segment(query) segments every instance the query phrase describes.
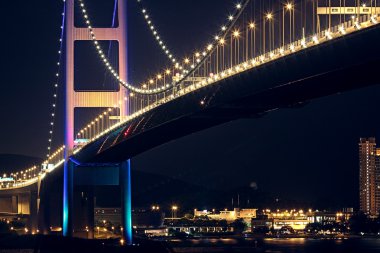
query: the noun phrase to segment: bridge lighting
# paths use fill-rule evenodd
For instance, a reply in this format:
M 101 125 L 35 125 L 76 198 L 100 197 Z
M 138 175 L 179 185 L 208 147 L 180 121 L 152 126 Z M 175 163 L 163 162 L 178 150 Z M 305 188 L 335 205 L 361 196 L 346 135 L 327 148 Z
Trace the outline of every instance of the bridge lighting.
M 292 10 L 293 6 L 291 3 L 287 3 L 286 6 L 287 11 L 288 10 Z
M 222 26 L 221 29 L 222 31 L 226 31 L 227 27 L 226 29 L 226 26 Z
M 242 5 L 240 3 L 236 5 L 236 7 L 237 9 L 241 9 Z
M 284 55 L 284 49 L 282 48 L 280 48 L 280 54 L 283 55 Z
M 225 43 L 225 40 L 223 38 L 219 40 L 219 44 L 222 45 L 226 44 Z
M 371 21 L 373 24 L 377 24 L 378 23 L 377 19 L 377 15 L 376 14 L 372 16 L 371 17 Z
M 303 48 L 306 48 L 307 47 L 305 38 L 304 38 L 301 40 L 301 44 Z
M 215 40 L 218 41 L 219 40 L 219 36 L 215 36 Z
M 255 27 L 255 23 L 253 22 L 252 21 L 249 25 L 250 30 L 251 29 L 254 29 Z
M 312 38 L 313 42 L 316 44 L 320 43 L 319 42 L 317 35 L 314 35 Z
M 210 51 L 212 50 L 213 46 L 214 45 L 210 44 L 207 46 L 207 50 Z
M 290 49 L 293 53 L 295 51 L 295 47 L 294 44 L 292 44 L 290 45 Z
M 343 35 L 347 34 L 346 33 L 344 26 L 343 25 L 338 28 L 339 32 Z
M 273 18 L 273 14 L 271 13 L 270 13 L 266 14 L 266 16 L 267 20 L 271 20 Z
M 234 18 L 231 14 L 228 18 L 228 20 L 232 21 Z
M 160 74 L 158 74 L 157 77 L 158 80 L 162 79 L 162 75 Z
M 166 71 L 167 76 L 168 75 L 172 72 L 168 69 Z
M 366 6 L 365 2 L 364 4 L 363 2 L 362 7 L 365 8 Z
M 326 36 L 330 41 L 332 39 L 332 35 L 330 31 L 326 31 Z
M 238 38 L 240 36 L 240 32 L 237 30 L 236 29 L 233 33 L 233 37 Z
M 356 21 L 355 23 L 355 27 L 358 31 L 359 29 L 360 31 L 361 27 L 358 21 Z

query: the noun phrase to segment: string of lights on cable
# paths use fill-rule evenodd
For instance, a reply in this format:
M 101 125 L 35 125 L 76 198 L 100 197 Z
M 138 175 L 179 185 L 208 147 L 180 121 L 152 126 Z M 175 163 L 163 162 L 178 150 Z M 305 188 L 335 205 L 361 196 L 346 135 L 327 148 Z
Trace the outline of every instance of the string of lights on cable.
M 152 95 L 162 93 L 167 91 L 183 82 L 186 78 L 194 73 L 205 61 L 210 54 L 214 51 L 215 47 L 219 42 L 219 40 L 216 40 L 209 44 L 207 46 L 204 52 L 198 55 L 197 64 L 191 66 L 191 71 L 182 68 L 183 74 L 179 75 L 178 81 L 173 82 L 170 84 L 165 84 L 161 86 L 152 89 L 138 88 L 132 85 L 121 79 L 118 74 L 112 66 L 104 53 L 97 40 L 92 26 L 83 0 L 79 0 L 79 5 L 81 9 L 82 15 L 88 28 L 90 32 L 91 37 L 97 50 L 98 55 L 102 60 L 106 68 L 119 83 L 129 90 L 138 94 L 145 95 Z M 251 0 L 247 0 L 242 4 L 236 4 L 236 9 L 234 13 L 228 16 L 228 19 L 226 24 L 222 26 L 221 30 L 215 38 L 225 38 L 229 32 L 230 32 L 237 20 L 243 12 L 245 8 Z M 177 62 L 175 65 L 175 67 L 181 70 L 181 68 Z
M 155 40 L 157 41 L 158 45 L 162 50 L 167 57 L 172 63 L 176 63 L 177 61 L 176 57 L 174 56 L 172 52 L 162 38 L 162 37 L 158 31 L 157 27 L 154 23 L 147 9 L 143 4 L 143 0 L 137 0 L 138 4 L 140 5 L 141 13 L 149 30 L 150 30 Z
M 51 118 L 49 130 L 49 134 L 48 145 L 47 149 L 48 151 L 46 156 L 49 158 L 51 154 L 52 145 L 53 141 L 56 110 L 58 95 L 58 91 L 60 79 L 60 75 L 62 59 L 63 41 L 65 26 L 65 19 L 66 9 L 65 0 L 63 0 L 63 4 L 62 19 L 60 29 L 59 47 L 58 54 L 58 59 L 56 63 L 57 67 L 57 70 L 55 74 L 55 81 L 53 85 L 53 95 L 51 111 Z

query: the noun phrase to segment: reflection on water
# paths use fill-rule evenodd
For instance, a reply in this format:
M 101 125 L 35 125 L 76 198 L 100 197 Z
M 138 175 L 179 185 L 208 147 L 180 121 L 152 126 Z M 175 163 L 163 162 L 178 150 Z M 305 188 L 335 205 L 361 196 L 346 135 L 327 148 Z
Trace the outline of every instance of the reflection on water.
M 316 239 L 294 238 L 285 239 L 281 238 L 267 239 L 241 238 L 193 238 L 191 239 L 180 239 L 170 240 L 169 244 L 174 248 L 175 252 L 197 253 L 198 252 L 208 253 L 215 252 L 239 252 L 243 253 L 248 252 L 273 253 L 327 253 L 331 252 L 336 253 L 380 253 L 380 238 L 365 238 L 349 239 L 345 238 L 337 239 Z

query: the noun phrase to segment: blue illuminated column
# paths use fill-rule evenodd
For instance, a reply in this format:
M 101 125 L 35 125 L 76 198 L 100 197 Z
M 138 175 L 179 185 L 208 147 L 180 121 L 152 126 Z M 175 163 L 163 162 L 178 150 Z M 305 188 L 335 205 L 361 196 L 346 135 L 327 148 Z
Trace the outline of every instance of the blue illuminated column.
M 71 237 L 73 232 L 73 221 L 72 217 L 73 203 L 73 173 L 74 167 L 75 165 L 68 159 L 67 159 L 64 164 L 64 174 L 63 201 L 63 222 L 62 226 L 63 236 Z
M 123 234 L 123 238 L 127 245 L 132 245 L 132 207 L 131 184 L 131 172 L 130 159 L 120 164 L 120 179 L 121 193 L 122 199 L 121 201 Z

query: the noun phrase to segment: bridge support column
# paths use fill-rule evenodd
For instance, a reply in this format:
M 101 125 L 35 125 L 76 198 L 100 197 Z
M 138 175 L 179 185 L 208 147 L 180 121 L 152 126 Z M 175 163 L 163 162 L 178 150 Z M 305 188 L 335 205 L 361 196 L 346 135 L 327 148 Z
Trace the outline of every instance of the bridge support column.
M 31 193 L 30 191 L 30 197 L 29 201 L 30 201 L 29 205 L 30 213 L 30 228 L 32 232 L 33 233 L 37 233 L 38 227 L 38 205 L 37 201 L 38 199 L 37 192 L 32 191 Z
M 132 228 L 132 211 L 131 180 L 131 172 L 130 159 L 120 164 L 120 173 L 119 171 L 120 178 L 121 194 L 122 198 L 121 202 L 122 218 L 123 234 L 123 238 L 127 245 L 132 245 L 133 241 L 132 240 L 133 235 Z
M 96 90 L 88 91 L 76 91 L 74 83 L 74 71 L 75 41 L 91 41 L 92 37 L 88 28 L 75 27 L 74 20 L 75 12 L 74 7 L 77 1 L 73 0 L 66 0 L 65 31 L 65 99 L 65 150 L 64 179 L 63 202 L 63 220 L 62 224 L 63 230 L 63 235 L 71 237 L 73 234 L 73 171 L 74 165 L 68 160 L 74 151 L 75 125 L 74 112 L 75 108 L 112 108 L 117 104 L 120 111 L 120 116 L 124 116 L 128 115 L 128 101 L 124 101 L 127 94 L 127 89 L 122 86 L 117 90 L 106 92 L 100 92 Z M 119 75 L 122 80 L 128 80 L 127 71 L 127 0 L 118 0 L 118 13 L 119 25 L 115 28 L 92 28 L 99 41 L 104 40 L 104 41 L 115 40 L 119 42 Z
M 16 213 L 17 215 L 18 211 L 18 201 L 17 196 L 12 196 L 12 213 Z
M 41 200 L 38 216 L 39 214 L 39 228 L 42 233 L 45 234 L 45 235 L 50 233 L 50 228 L 51 224 L 50 217 L 51 208 L 50 205 L 51 197 L 50 195 L 45 188 L 45 186 L 43 186 L 43 189 L 41 195 Z
M 72 213 L 73 207 L 73 173 L 74 167 L 75 165 L 69 159 L 65 161 L 64 166 L 64 177 L 63 198 L 63 222 L 62 226 L 63 236 L 70 237 L 72 237 L 73 231 L 73 211 Z

